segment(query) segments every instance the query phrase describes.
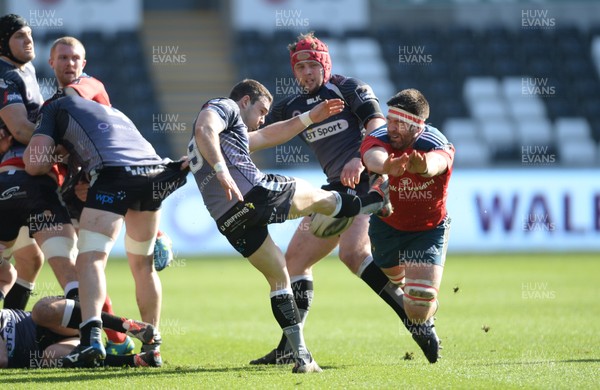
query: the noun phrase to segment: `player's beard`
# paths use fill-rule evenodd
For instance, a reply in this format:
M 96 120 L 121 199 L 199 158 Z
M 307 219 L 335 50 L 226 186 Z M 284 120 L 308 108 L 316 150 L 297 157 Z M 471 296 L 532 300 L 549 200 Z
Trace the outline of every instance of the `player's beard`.
M 399 134 L 398 137 L 392 138 L 390 135 L 390 144 L 394 149 L 399 150 L 404 150 L 410 147 L 412 147 L 415 142 L 422 132 L 422 129 L 418 129 L 411 125 L 410 130 L 414 130 L 416 131 L 411 131 L 403 137 L 403 134 Z
M 320 88 L 321 88 L 322 84 L 317 84 L 317 81 L 314 79 L 310 79 L 310 80 L 309 84 L 305 79 L 301 84 L 301 85 L 305 94 L 312 95 L 317 93 Z

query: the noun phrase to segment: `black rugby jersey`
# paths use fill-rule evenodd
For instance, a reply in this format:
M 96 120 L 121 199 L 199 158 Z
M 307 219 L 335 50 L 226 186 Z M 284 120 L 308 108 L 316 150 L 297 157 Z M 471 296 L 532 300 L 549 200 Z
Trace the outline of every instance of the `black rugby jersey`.
M 87 173 L 106 167 L 146 166 L 162 164 L 171 161 L 160 158 L 153 147 L 142 135 L 130 119 L 118 110 L 78 96 L 67 96 L 56 100 L 43 107 L 33 136 L 45 135 L 52 138 L 56 144 L 61 144 L 65 146 L 76 163 Z
M 39 88 L 36 76 L 35 69 L 31 63 L 27 63 L 21 70 L 5 60 L 0 59 L 0 110 L 12 104 L 23 104 L 27 112 L 28 121 L 35 123 L 41 107 L 43 103 L 43 98 Z M 12 147 L 2 156 L 2 161 L 17 157 L 22 157 L 26 146 L 13 139 Z M 0 118 L 0 127 L 9 132 L 4 122 Z
M 227 166 L 242 195 L 248 193 L 254 186 L 267 185 L 264 181 L 266 175 L 257 168 L 250 156 L 248 130 L 241 117 L 239 108 L 236 102 L 227 98 L 217 98 L 209 101 L 203 105 L 202 110 L 210 110 L 216 113 L 223 122 L 224 130 L 219 133 L 220 147 Z M 205 164 L 195 140 L 195 123 L 194 121 L 192 136 L 188 148 L 188 155 L 190 159 L 190 168 L 194 176 L 208 211 L 215 220 L 223 215 L 237 203 L 237 199 L 227 200 L 222 187 L 217 179 L 213 169 L 209 164 Z
M 265 120 L 265 126 L 272 123 L 289 119 L 304 112 L 308 111 L 324 100 L 339 98 L 345 100 L 345 106 L 342 112 L 329 118 L 322 122 L 313 124 L 303 131 L 299 136 L 306 142 L 316 155 L 329 183 L 340 181 L 340 175 L 345 164 L 353 158 L 360 158 L 359 150 L 362 139 L 362 131 L 365 124 L 375 116 L 383 116 L 379 107 L 378 101 L 370 86 L 355 78 L 349 78 L 339 75 L 333 75 L 328 83 L 324 84 L 315 94 L 303 94 L 290 96 L 276 103 Z

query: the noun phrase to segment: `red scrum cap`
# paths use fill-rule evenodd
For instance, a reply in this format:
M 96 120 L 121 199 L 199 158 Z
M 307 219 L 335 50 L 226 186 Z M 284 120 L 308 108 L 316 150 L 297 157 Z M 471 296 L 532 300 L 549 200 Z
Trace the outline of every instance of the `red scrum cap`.
M 292 70 L 294 70 L 295 65 L 300 62 L 307 61 L 316 61 L 322 65 L 324 73 L 323 75 L 324 79 L 323 83 L 327 83 L 331 75 L 331 61 L 327 45 L 315 37 L 311 34 L 300 36 L 297 42 L 289 46 Z

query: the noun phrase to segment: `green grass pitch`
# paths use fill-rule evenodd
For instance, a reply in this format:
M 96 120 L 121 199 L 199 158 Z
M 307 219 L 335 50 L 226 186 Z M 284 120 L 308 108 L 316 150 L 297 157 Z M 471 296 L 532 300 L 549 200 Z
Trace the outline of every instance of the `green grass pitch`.
M 334 389 L 357 388 L 389 389 L 454 388 L 470 389 L 563 388 L 598 388 L 600 384 L 600 339 L 598 335 L 600 314 L 600 260 L 597 255 L 453 255 L 448 258 L 440 295 L 441 306 L 437 315 L 436 329 L 443 342 L 443 359 L 436 364 L 429 364 L 393 312 L 335 258 L 326 259 L 315 267 L 315 298 L 305 331 L 308 346 L 324 371 L 320 374 L 296 375 L 291 373 L 291 366 L 249 366 L 248 361 L 269 351 L 278 343 L 280 332 L 270 311 L 267 282 L 242 258 L 176 258 L 173 266 L 160 273 L 164 290 L 162 325 L 164 366 L 160 369 L 0 370 L 0 384 L 7 389 L 27 388 L 62 389 L 69 388 L 104 389 L 116 388 L 151 389 L 234 388 L 319 388 Z M 111 260 L 107 268 L 109 290 L 117 313 L 138 318 L 132 280 L 125 261 Z M 41 296 L 61 292 L 46 265 L 29 306 Z

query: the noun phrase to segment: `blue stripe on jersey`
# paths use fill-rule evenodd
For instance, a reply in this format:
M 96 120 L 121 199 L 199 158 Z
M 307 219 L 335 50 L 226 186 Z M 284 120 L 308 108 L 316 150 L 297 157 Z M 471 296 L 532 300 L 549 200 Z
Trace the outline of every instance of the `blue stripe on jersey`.
M 369 134 L 369 136 L 372 136 L 377 138 L 385 142 L 389 143 L 389 141 L 387 129 L 387 125 L 382 125 Z
M 437 149 L 449 143 L 445 136 L 436 128 L 429 125 L 426 125 L 423 132 L 416 141 L 413 147 L 417 150 L 428 151 L 433 149 Z

